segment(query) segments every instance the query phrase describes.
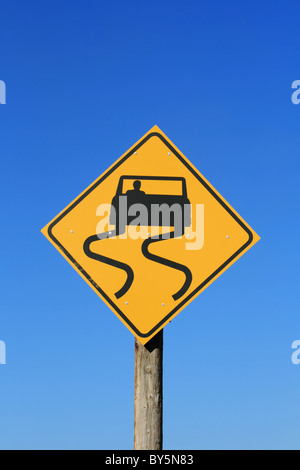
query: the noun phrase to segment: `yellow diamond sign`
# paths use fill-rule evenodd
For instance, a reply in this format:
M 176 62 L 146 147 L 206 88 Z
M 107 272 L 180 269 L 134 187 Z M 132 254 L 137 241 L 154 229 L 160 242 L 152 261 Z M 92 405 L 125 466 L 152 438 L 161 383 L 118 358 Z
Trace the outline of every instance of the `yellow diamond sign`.
M 140 341 L 144 345 L 176 315 L 260 239 L 249 226 L 175 146 L 156 125 L 73 202 L 41 231 L 73 267 Z

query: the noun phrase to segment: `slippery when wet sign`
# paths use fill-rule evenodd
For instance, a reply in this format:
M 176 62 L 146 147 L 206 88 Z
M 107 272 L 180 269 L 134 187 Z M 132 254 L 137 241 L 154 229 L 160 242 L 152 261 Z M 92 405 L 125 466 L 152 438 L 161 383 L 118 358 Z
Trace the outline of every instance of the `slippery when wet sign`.
M 143 344 L 147 342 L 241 256 L 259 240 L 258 236 L 249 226 L 176 147 L 156 125 L 51 222 L 41 231 L 108 306 Z

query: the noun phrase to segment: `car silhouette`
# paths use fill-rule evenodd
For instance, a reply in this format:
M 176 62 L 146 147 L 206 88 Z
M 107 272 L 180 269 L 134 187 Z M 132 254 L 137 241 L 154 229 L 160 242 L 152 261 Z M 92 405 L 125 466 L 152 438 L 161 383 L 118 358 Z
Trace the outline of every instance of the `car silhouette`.
M 191 206 L 187 194 L 186 180 L 182 177 L 121 176 L 117 190 L 111 204 L 114 210 L 111 210 L 110 219 L 110 223 L 116 226 L 117 233 L 121 234 L 125 232 L 127 225 L 153 226 L 157 226 L 161 227 L 165 226 L 176 227 L 181 234 L 185 233 L 185 228 L 191 226 Z M 142 212 L 148 216 L 142 220 L 139 217 L 137 220 L 138 206 L 132 207 L 137 204 L 143 205 L 146 210 Z M 169 189 L 176 187 L 175 194 L 167 193 Z M 153 191 L 154 187 L 158 192 Z M 150 188 L 147 192 L 147 187 Z

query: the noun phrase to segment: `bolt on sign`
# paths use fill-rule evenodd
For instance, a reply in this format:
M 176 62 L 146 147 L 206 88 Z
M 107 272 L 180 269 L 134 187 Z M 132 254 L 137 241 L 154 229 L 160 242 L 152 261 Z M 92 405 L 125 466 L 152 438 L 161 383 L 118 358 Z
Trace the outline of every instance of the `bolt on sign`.
M 108 306 L 140 341 L 144 345 L 240 257 L 260 239 L 249 226 L 163 133 L 156 125 L 51 222 L 41 231 Z

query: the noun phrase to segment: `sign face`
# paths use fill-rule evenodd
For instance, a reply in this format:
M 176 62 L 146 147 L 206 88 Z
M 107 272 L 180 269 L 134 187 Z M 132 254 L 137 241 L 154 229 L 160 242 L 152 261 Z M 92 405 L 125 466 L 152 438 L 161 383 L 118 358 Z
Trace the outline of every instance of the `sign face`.
M 176 315 L 259 240 L 258 236 L 225 200 L 161 131 L 156 125 L 111 167 L 41 231 L 139 340 L 144 345 Z

